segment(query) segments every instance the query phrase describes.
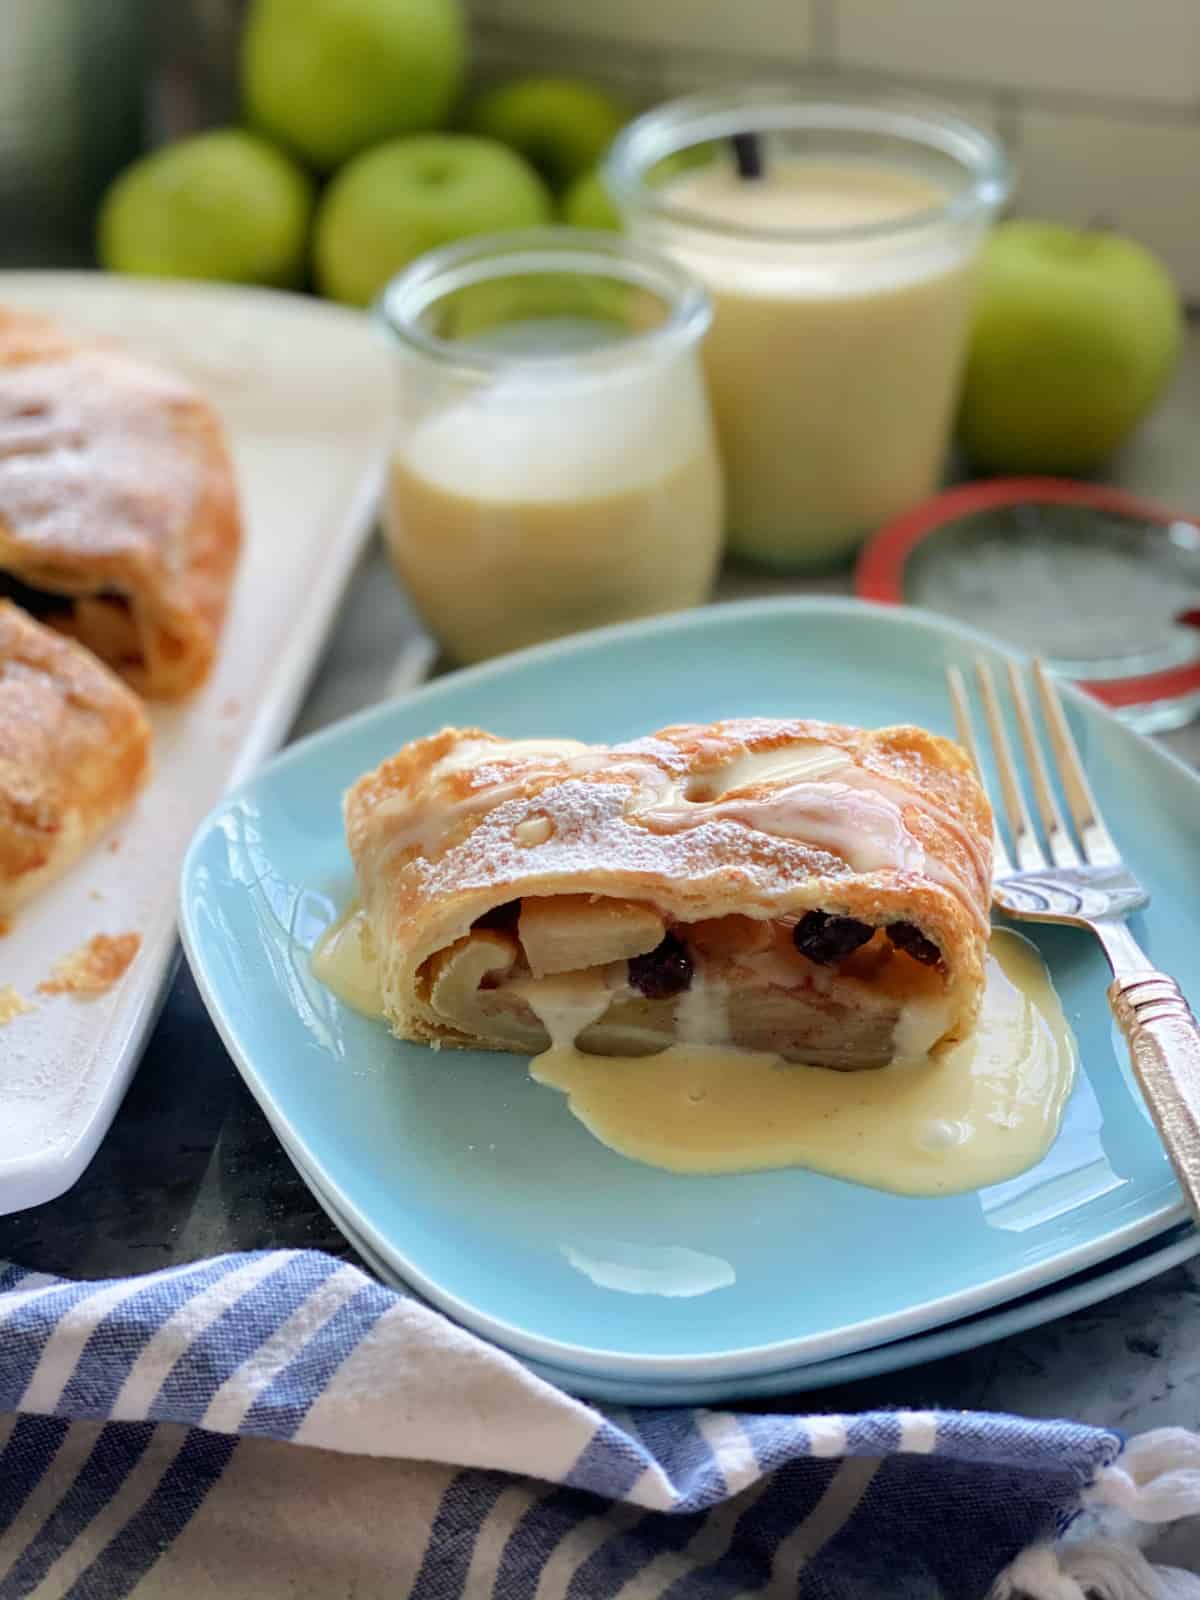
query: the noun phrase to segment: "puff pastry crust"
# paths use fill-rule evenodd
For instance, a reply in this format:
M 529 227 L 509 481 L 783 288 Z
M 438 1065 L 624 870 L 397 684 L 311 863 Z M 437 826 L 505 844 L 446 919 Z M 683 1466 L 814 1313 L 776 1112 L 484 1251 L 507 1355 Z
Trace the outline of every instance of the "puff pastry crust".
M 943 1047 L 970 1031 L 982 996 L 991 882 L 991 815 L 969 762 L 957 745 L 913 726 L 870 731 L 820 722 L 748 719 L 669 728 L 623 745 L 599 748 L 566 741 L 506 741 L 476 729 L 448 729 L 408 746 L 357 782 L 345 798 L 346 829 L 368 927 L 379 961 L 385 1014 L 397 1035 L 440 1045 L 536 1052 L 573 1012 L 579 1047 L 596 1053 L 645 1054 L 677 1039 L 773 1050 L 789 1059 L 842 1068 L 869 1066 Z
M 0 599 L 0 920 L 65 869 L 129 806 L 148 774 L 152 732 L 137 696 L 81 646 L 37 623 L 13 604 Z
M 98 341 L 75 340 L 48 319 L 20 311 L 0 310 L 0 589 L 38 617 L 82 642 L 146 696 L 185 696 L 206 677 L 214 656 L 240 546 L 240 522 L 232 468 L 219 422 L 208 403 L 189 383 Z

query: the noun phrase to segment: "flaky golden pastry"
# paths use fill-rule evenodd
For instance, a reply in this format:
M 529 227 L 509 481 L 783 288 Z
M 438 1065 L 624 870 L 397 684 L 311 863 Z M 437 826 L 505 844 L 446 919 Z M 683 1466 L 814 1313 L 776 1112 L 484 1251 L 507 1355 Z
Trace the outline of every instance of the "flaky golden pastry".
M 819 722 L 748 719 L 670 728 L 624 745 L 594 748 L 569 741 L 505 741 L 478 730 L 449 729 L 410 745 L 355 784 L 344 801 L 346 827 L 371 941 L 378 956 L 385 1013 L 398 1036 L 446 1045 L 532 1051 L 570 1035 L 593 1053 L 646 1053 L 677 1039 L 776 1051 L 786 1058 L 848 1069 L 942 1048 L 971 1028 L 982 992 L 991 876 L 991 813 L 969 763 L 957 745 L 915 727 L 869 731 Z
M 0 1026 L 4 1026 L 20 1017 L 29 1013 L 34 1009 L 26 999 L 10 985 L 0 985 Z
M 83 643 L 147 696 L 179 697 L 197 687 L 211 668 L 240 545 L 240 524 L 232 468 L 219 422 L 205 399 L 187 382 L 97 341 L 74 340 L 45 317 L 0 310 L 0 589 L 35 615 Z
M 83 944 L 58 960 L 49 976 L 38 985 L 38 993 L 50 995 L 68 994 L 94 996 L 106 993 L 123 977 L 140 949 L 142 937 L 136 931 L 116 935 L 94 934 Z
M 148 774 L 151 734 L 145 714 L 136 695 L 81 646 L 36 622 L 12 604 L 0 599 L 0 920 L 71 864 L 128 807 Z

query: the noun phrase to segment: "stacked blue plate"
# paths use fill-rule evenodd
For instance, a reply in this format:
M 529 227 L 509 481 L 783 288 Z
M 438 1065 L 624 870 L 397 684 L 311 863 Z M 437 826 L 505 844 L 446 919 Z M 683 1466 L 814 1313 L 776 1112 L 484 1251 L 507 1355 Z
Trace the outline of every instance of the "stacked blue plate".
M 350 893 L 351 871 L 341 831 L 340 796 L 353 780 L 408 740 L 455 722 L 518 737 L 557 736 L 611 742 L 671 723 L 742 715 L 811 716 L 867 725 L 913 722 L 952 734 L 943 667 L 1002 652 L 968 629 L 916 612 L 835 600 L 736 605 L 600 632 L 453 675 L 290 749 L 223 804 L 196 836 L 183 873 L 184 943 L 205 999 L 239 1068 L 323 1206 L 373 1266 L 566 1387 L 601 1399 L 688 1403 L 817 1387 L 944 1355 L 1087 1304 L 1195 1252 L 1198 1242 L 1107 1011 L 1105 962 L 1087 935 L 1053 927 L 1033 930 L 1080 1044 L 1082 1065 L 1056 1142 L 1036 1168 L 985 1190 L 939 1198 L 906 1198 L 796 1169 L 717 1177 L 681 1176 L 631 1162 L 595 1141 L 556 1092 L 532 1082 L 521 1058 L 407 1046 L 338 1002 L 310 973 L 309 952 Z M 1153 902 L 1136 927 L 1144 947 L 1200 1002 L 1200 915 L 1188 886 L 1200 881 L 1200 782 L 1185 768 L 1082 696 L 1068 695 L 1070 715 L 1102 808 Z

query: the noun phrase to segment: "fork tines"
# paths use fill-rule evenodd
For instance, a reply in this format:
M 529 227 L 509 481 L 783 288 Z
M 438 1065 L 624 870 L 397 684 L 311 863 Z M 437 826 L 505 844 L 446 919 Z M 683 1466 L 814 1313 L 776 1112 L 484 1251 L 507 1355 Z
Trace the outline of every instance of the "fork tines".
M 1118 865 L 1121 858 L 1100 814 L 1057 691 L 1040 660 L 1033 660 L 1032 672 L 1053 761 L 1078 837 L 1078 845 L 1065 821 L 1052 784 L 1022 672 L 1011 659 L 1006 667 L 1014 714 L 1049 855 L 1048 859 L 1031 814 L 1016 759 L 1014 755 L 992 669 L 986 659 L 976 658 L 975 671 L 1013 843 L 1013 856 L 1007 851 L 997 825 L 995 837 L 995 875 L 998 880 L 1018 872 L 1042 871 L 1052 864 L 1061 868 L 1079 867 L 1082 858 L 1092 865 Z M 960 669 L 949 665 L 946 674 L 958 734 L 982 778 L 982 764 L 972 722 L 967 688 Z

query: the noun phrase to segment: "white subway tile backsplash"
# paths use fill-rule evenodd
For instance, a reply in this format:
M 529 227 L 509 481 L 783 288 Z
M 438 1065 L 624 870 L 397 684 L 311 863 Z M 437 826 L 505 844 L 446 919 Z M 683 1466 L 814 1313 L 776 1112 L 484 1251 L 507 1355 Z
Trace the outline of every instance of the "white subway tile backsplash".
M 475 13 L 497 22 L 543 27 L 556 33 L 618 39 L 627 43 L 719 50 L 770 57 L 782 65 L 805 58 L 812 46 L 814 0 L 476 0 Z
M 870 76 L 841 72 L 827 79 L 832 90 L 840 87 L 846 92 L 907 97 L 939 106 L 971 122 L 994 131 L 1006 132 L 1000 98 L 960 84 L 911 81 L 895 77 Z
M 660 78 L 667 94 L 673 96 L 718 86 L 752 81 L 773 82 L 789 81 L 806 91 L 828 93 L 852 93 L 893 95 L 932 101 L 974 123 L 990 129 L 1002 128 L 1002 117 L 997 97 L 956 86 L 931 86 L 892 79 L 801 68 L 786 77 L 767 59 L 731 57 L 728 53 L 698 55 L 673 53 L 667 57 Z
M 950 78 L 1025 91 L 1115 96 L 1173 105 L 1194 104 L 1200 97 L 1200 0 L 836 0 L 833 47 L 838 64 L 921 78 Z
M 1132 235 L 1159 253 L 1176 276 L 1183 294 L 1193 304 L 1200 303 L 1200 124 L 1026 109 L 1019 116 L 1019 183 L 1015 209 L 1024 214 L 1049 217 L 1081 224 L 1099 220 Z
M 1200 0 L 468 0 L 475 23 L 478 71 L 485 78 L 539 70 L 571 72 L 621 88 L 635 106 L 720 84 L 776 80 L 848 89 L 879 88 L 936 99 L 1000 133 L 1014 149 L 1022 179 L 1016 209 L 1082 223 L 1100 217 L 1139 237 L 1165 257 L 1191 303 L 1200 307 Z
M 488 23 L 475 25 L 473 59 L 475 81 L 486 84 L 529 73 L 563 73 L 598 82 L 623 95 L 635 108 L 641 108 L 664 98 L 661 54 L 655 50 L 633 48 L 610 41 L 582 38 L 575 35 L 552 34 L 531 28 L 498 26 Z
M 665 98 L 673 98 L 708 89 L 744 82 L 775 82 L 781 80 L 782 74 L 757 58 L 748 56 L 733 57 L 728 53 L 673 53 L 667 57 L 662 70 L 662 80 Z

